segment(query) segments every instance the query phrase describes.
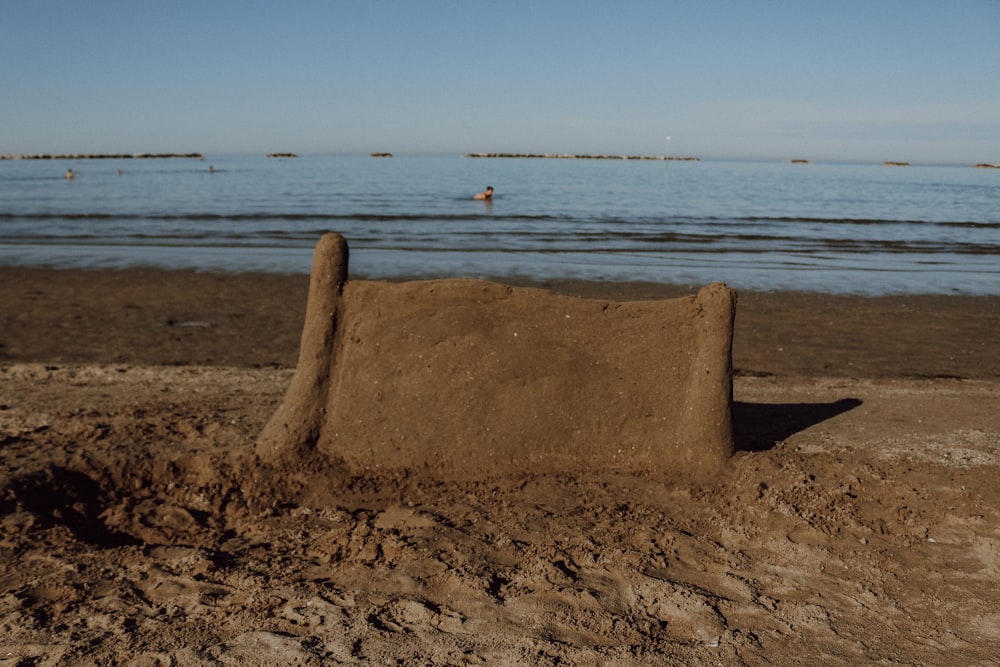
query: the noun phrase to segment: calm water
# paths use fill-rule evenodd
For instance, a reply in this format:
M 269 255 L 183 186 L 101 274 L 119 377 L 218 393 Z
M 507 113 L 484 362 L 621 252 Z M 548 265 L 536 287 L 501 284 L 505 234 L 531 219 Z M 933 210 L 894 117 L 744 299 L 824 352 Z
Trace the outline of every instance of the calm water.
M 369 277 L 508 277 L 643 280 L 694 285 L 720 280 L 742 289 L 793 289 L 828 292 L 1000 294 L 1000 170 L 953 167 L 820 164 L 797 165 L 775 162 L 664 162 L 465 158 L 458 156 L 400 156 L 383 160 L 360 156 L 305 156 L 295 159 L 269 159 L 262 156 L 207 156 L 204 161 L 185 159 L 155 160 L 0 161 L 0 264 L 64 267 L 150 266 L 238 271 L 308 272 L 312 248 L 323 231 L 340 231 L 351 245 L 351 274 Z M 492 184 L 498 193 L 492 204 L 472 200 L 470 195 Z M 63 178 L 67 167 L 77 172 L 73 182 Z

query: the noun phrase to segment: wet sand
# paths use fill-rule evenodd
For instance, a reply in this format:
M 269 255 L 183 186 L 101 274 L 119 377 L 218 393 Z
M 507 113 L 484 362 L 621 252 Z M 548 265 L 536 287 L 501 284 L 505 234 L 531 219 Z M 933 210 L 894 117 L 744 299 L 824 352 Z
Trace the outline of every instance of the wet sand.
M 304 461 L 297 471 L 254 466 L 249 456 L 255 437 L 284 395 L 297 354 L 309 277 L 156 271 L 64 271 L 0 268 L 0 664 L 349 664 L 397 662 L 427 664 L 858 664 L 875 662 L 989 664 L 1000 656 L 1000 597 L 994 585 L 1000 566 L 1000 410 L 1000 297 L 924 296 L 869 298 L 790 293 L 740 293 L 734 345 L 736 457 L 717 481 L 696 484 L 633 475 L 521 476 L 488 484 L 439 482 L 403 473 L 357 476 L 321 460 Z M 692 289 L 657 285 L 563 282 L 544 285 L 562 293 L 618 300 L 675 297 Z
M 218 366 L 295 367 L 308 287 L 307 275 L 207 273 L 137 269 L 120 271 L 54 270 L 0 267 L 0 360 L 69 363 L 194 364 Z M 1000 373 L 1000 297 L 948 296 L 908 296 L 864 297 L 791 292 L 757 293 L 740 291 L 733 354 L 736 373 L 753 375 L 999 379 Z M 518 282 L 564 294 L 617 301 L 670 298 L 693 293 L 698 288 L 646 283 L 605 283 L 581 281 Z

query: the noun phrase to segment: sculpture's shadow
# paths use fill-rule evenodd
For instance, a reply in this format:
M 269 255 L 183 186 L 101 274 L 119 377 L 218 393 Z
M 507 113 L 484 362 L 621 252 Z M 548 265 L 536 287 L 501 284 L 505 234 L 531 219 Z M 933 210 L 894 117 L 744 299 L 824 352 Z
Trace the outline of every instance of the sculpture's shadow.
M 861 400 L 854 398 L 846 398 L 830 403 L 787 403 L 773 404 L 741 402 L 737 401 L 733 403 L 732 413 L 735 445 L 736 451 L 756 452 L 769 450 L 778 442 L 817 424 L 853 409 L 862 404 Z

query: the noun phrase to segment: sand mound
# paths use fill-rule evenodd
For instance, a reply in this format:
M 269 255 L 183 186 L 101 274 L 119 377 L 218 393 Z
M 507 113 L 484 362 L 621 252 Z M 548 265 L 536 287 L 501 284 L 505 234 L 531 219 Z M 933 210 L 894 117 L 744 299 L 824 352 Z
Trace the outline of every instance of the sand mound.
M 401 283 L 347 281 L 347 247 L 342 237 L 330 233 L 317 245 L 297 371 L 284 401 L 260 437 L 256 452 L 266 461 L 316 450 L 356 471 L 403 467 L 443 478 L 472 479 L 522 472 L 575 472 L 598 469 L 620 472 L 706 474 L 716 471 L 732 454 L 732 379 L 731 356 L 735 293 L 723 284 L 708 285 L 695 296 L 671 300 L 621 303 L 561 296 L 540 289 L 516 288 L 478 280 L 441 280 Z

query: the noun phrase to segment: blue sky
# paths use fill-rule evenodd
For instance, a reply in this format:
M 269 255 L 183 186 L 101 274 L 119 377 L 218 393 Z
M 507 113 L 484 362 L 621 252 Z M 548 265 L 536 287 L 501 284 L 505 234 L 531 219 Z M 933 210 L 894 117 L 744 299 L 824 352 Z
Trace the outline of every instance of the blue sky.
M 1000 0 L 733 1 L 483 2 L 416 1 L 202 1 L 0 0 L 0 153 L 75 152 L 451 152 L 489 151 L 671 154 L 713 157 L 977 163 L 1000 162 Z

